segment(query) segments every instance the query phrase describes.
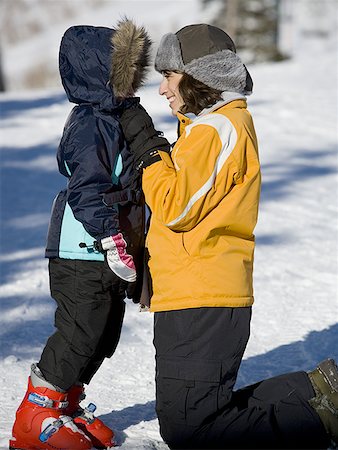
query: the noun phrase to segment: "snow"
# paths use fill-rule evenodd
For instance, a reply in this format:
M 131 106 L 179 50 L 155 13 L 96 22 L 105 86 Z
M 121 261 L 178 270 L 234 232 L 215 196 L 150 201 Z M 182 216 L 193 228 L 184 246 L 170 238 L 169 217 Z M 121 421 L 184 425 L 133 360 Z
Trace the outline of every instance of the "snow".
M 338 359 L 338 308 L 337 275 L 338 222 L 337 207 L 338 182 L 337 133 L 337 40 L 326 41 L 319 37 L 307 42 L 294 60 L 248 67 L 255 82 L 254 93 L 248 100 L 259 140 L 263 182 L 259 221 L 256 230 L 257 245 L 255 256 L 255 304 L 253 310 L 252 333 L 241 368 L 237 385 L 242 386 L 270 376 L 295 370 L 309 370 L 319 361 L 329 356 Z M 53 331 L 54 302 L 49 297 L 47 262 L 43 256 L 50 209 L 55 194 L 64 187 L 65 181 L 57 171 L 55 153 L 70 107 L 61 88 L 36 91 L 8 92 L 0 96 L 2 122 L 1 133 L 1 244 L 0 333 L 1 337 L 0 358 L 0 449 L 7 448 L 16 409 L 25 391 L 30 364 L 37 361 L 47 338 Z M 121 449 L 167 449 L 159 434 L 154 404 L 154 353 L 152 345 L 152 313 L 140 313 L 136 305 L 127 302 L 126 316 L 120 343 L 114 356 L 105 362 L 87 389 L 87 400 L 97 404 L 97 415 L 115 430 Z M 143 103 L 153 117 L 156 124 L 171 140 L 175 139 L 176 126 L 165 101 L 157 95 L 159 75 L 153 74 L 139 93 Z M 21 53 L 21 61 L 30 56 Z M 60 37 L 55 31 L 54 38 L 59 42 Z

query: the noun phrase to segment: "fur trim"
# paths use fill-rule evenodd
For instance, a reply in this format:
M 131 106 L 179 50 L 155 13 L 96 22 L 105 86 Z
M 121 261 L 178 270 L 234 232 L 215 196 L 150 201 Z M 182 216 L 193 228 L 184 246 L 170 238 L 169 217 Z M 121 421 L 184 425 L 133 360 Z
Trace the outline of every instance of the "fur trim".
M 162 37 L 155 60 L 155 71 L 162 72 L 166 70 L 177 70 L 184 71 L 184 64 L 182 59 L 180 46 L 179 41 L 176 35 L 171 33 L 167 33 Z
M 124 98 L 125 97 L 134 95 L 135 91 L 144 83 L 147 70 L 149 65 L 151 41 L 144 27 L 138 27 L 130 20 L 126 18 L 119 22 L 114 33 L 111 40 L 113 48 L 111 73 L 110 78 L 110 84 L 112 85 L 115 96 Z
M 194 78 L 215 89 L 222 91 L 229 91 L 241 93 L 245 93 L 246 81 L 246 71 L 244 66 L 239 57 L 235 53 L 230 50 L 223 50 L 213 54 L 207 55 L 196 59 L 187 64 L 183 70 Z

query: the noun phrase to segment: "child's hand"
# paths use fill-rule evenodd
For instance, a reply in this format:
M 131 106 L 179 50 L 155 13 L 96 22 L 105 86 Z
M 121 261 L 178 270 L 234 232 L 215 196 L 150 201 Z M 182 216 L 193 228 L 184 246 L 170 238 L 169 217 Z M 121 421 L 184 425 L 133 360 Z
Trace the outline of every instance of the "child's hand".
M 101 240 L 102 249 L 106 251 L 106 256 L 108 264 L 111 270 L 120 278 L 125 281 L 130 282 L 136 282 L 136 270 L 134 262 L 132 256 L 128 254 L 126 250 L 127 245 L 121 232 L 116 235 L 107 237 Z

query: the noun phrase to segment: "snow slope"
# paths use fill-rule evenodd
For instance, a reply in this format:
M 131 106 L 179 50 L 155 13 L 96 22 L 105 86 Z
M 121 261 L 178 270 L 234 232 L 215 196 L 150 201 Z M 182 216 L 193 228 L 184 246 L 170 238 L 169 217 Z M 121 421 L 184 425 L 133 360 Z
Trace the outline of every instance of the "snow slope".
M 65 30 L 72 25 L 83 24 L 112 27 L 116 25 L 121 18 L 125 16 L 146 27 L 154 44 L 154 52 L 163 33 L 176 31 L 189 23 L 208 22 L 215 14 L 215 10 L 220 7 L 217 1 L 203 7 L 200 0 L 165 0 L 97 0 L 83 0 L 79 1 L 65 0 L 3 0 L 0 4 L 0 25 L 4 30 L 1 49 L 6 82 L 9 89 L 21 89 L 29 80 L 30 86 L 39 86 L 50 87 L 59 86 L 58 65 L 58 52 L 60 40 Z M 10 40 L 8 35 L 13 33 L 13 27 L 21 39 L 14 42 Z M 7 32 L 8 22 L 12 29 Z M 21 13 L 25 9 L 25 18 Z M 30 29 L 34 30 L 30 36 Z
M 338 188 L 337 167 L 337 42 L 314 41 L 295 60 L 250 67 L 255 84 L 254 95 L 249 98 L 249 108 L 253 115 L 260 144 L 263 184 L 259 222 L 256 230 L 257 244 L 255 262 L 255 300 L 251 337 L 240 372 L 238 386 L 287 371 L 311 368 L 319 361 L 329 356 L 338 358 L 338 338 L 337 255 L 338 241 L 337 198 Z M 0 257 L 2 269 L 0 295 L 0 449 L 6 449 L 16 409 L 25 391 L 30 364 L 38 359 L 47 337 L 53 332 L 54 303 L 49 297 L 47 263 L 43 257 L 45 238 L 52 199 L 66 181 L 57 172 L 55 153 L 70 106 L 61 90 L 50 90 L 2 94 L 0 98 L 1 116 L 1 246 Z M 159 434 L 154 405 L 154 354 L 152 346 L 152 313 L 139 313 L 136 305 L 128 303 L 121 342 L 114 356 L 105 362 L 87 390 L 87 400 L 97 403 L 97 414 L 115 429 L 122 449 L 167 449 Z M 158 76 L 152 75 L 150 82 L 139 92 L 144 105 L 154 117 L 155 124 L 174 141 L 176 126 L 165 101 L 157 95 Z

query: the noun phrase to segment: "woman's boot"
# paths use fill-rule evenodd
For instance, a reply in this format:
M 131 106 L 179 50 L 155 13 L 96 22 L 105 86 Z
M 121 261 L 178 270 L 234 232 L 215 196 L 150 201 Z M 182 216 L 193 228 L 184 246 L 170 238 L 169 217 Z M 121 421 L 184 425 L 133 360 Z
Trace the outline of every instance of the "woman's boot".
M 313 407 L 319 416 L 328 434 L 335 444 L 338 445 L 338 369 L 334 359 L 327 359 L 319 364 L 317 368 L 311 372 L 307 373 L 315 391 L 315 397 L 309 400 L 310 405 Z

